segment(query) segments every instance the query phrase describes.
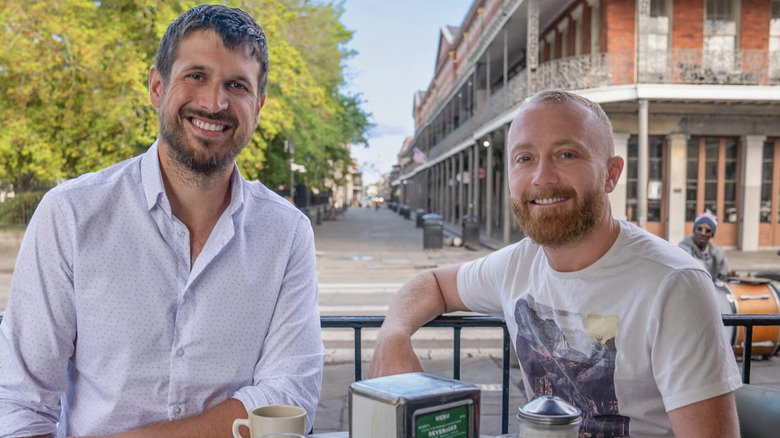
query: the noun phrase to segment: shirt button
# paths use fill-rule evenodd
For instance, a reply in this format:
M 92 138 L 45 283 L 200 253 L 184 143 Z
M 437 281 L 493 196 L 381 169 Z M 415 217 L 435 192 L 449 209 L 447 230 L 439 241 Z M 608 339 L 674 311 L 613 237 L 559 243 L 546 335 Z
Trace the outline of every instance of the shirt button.
M 178 406 L 177 405 L 174 409 L 174 413 L 175 415 L 179 415 L 181 414 L 183 410 L 182 407 Z
M 178 235 L 180 238 L 184 238 L 185 236 L 185 232 L 181 231 L 178 234 Z
M 184 355 L 184 350 L 183 348 L 179 348 L 176 352 L 176 354 L 179 358 L 180 357 Z M 179 407 L 178 409 L 180 409 Z

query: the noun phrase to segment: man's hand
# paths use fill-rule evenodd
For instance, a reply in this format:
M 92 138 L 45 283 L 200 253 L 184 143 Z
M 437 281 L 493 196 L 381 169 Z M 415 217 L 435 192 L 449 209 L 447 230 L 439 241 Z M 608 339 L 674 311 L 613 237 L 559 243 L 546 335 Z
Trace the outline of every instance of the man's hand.
M 422 371 L 421 363 L 413 350 L 410 336 L 389 334 L 378 338 L 370 368 L 369 378 L 412 372 L 418 372 Z

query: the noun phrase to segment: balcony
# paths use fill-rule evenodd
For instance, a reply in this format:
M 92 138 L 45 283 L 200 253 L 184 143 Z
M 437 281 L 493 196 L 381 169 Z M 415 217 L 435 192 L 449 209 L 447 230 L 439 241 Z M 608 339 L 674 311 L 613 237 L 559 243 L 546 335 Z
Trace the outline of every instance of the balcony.
M 509 80 L 507 86 L 493 93 L 476 107 L 474 113 L 457 128 L 449 133 L 427 153 L 428 160 L 434 160 L 468 139 L 481 127 L 502 114 L 516 107 L 527 97 L 542 89 L 583 90 L 641 83 L 689 85 L 780 85 L 780 53 L 763 50 L 709 51 L 701 49 L 675 49 L 666 51 L 651 51 L 645 60 L 640 59 L 640 70 L 636 81 L 635 52 L 630 51 L 598 53 L 552 60 L 541 64 L 529 79 L 526 68 Z M 407 174 L 421 165 L 413 162 L 404 168 L 403 174 Z
M 675 49 L 671 51 L 649 52 L 648 58 L 639 75 L 639 82 L 646 83 L 657 83 L 717 85 L 780 85 L 780 53 L 761 50 L 709 51 L 698 49 Z

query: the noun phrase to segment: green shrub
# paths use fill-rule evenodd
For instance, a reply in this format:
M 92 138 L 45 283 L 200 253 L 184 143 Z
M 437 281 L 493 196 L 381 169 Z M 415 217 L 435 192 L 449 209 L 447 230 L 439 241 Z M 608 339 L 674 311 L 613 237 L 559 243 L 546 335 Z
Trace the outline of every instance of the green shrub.
M 4 202 L 0 203 L 0 226 L 11 227 L 26 227 L 32 215 L 43 196 L 47 190 L 36 191 L 16 194 L 14 198 L 7 198 Z

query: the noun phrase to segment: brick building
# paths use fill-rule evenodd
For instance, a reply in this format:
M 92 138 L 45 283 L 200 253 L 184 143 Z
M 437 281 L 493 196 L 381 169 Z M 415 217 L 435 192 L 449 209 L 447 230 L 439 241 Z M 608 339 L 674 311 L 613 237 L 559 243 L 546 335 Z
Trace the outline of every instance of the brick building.
M 415 135 L 399 154 L 399 172 L 395 181 L 402 203 L 442 213 L 447 222 L 458 224 L 466 213 L 477 216 L 483 236 L 509 243 L 520 236 L 508 205 L 505 151 L 507 129 L 523 100 L 542 88 L 569 89 L 600 103 L 613 121 L 615 149 L 627 162 L 617 190 L 610 195 L 614 217 L 628 219 L 675 243 L 691 232 L 694 217 L 706 208 L 716 213 L 720 221 L 715 243 L 750 251 L 762 247 L 780 247 L 780 0 L 475 0 L 459 27 L 447 26 L 441 30 L 434 77 L 427 89 L 414 94 Z

